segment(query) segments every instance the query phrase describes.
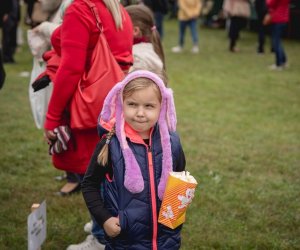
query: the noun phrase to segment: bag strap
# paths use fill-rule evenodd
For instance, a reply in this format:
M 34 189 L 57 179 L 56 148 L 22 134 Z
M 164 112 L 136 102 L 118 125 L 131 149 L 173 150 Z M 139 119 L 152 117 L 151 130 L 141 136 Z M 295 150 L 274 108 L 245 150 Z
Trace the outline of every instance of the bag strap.
M 103 26 L 99 16 L 98 10 L 95 4 L 92 2 L 88 0 L 84 0 L 84 1 L 90 8 L 96 19 L 96 24 L 101 33 L 103 32 Z

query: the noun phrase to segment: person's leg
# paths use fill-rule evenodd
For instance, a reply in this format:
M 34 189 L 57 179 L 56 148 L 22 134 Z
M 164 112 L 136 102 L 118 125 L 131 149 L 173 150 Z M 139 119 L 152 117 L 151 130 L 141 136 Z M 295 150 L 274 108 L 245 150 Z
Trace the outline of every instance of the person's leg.
M 163 24 L 164 14 L 158 11 L 156 11 L 155 13 L 154 11 L 155 23 L 156 27 L 160 35 L 160 38 L 163 39 L 164 32 L 163 28 Z
M 17 31 L 18 25 L 17 21 L 16 21 L 13 26 L 11 30 L 10 37 L 10 44 L 11 56 L 14 62 L 14 56 L 17 49 Z
M 79 192 L 81 188 L 81 182 L 83 178 L 83 175 L 81 175 L 74 173 L 70 172 L 66 172 L 67 176 L 66 175 L 67 182 L 61 189 L 58 193 L 59 195 L 63 196 L 72 194 L 76 192 Z
M 280 42 L 280 36 L 281 34 L 280 25 L 275 23 L 276 24 L 272 24 L 272 46 L 274 50 L 275 54 L 275 62 L 277 67 L 281 66 L 282 56 L 282 50 Z
M 199 39 L 197 27 L 197 19 L 194 19 L 190 20 L 190 25 L 191 33 L 193 44 L 194 45 L 198 46 Z
M 4 63 L 13 62 L 12 59 L 10 42 L 11 36 L 11 30 L 12 26 L 10 21 L 9 20 L 4 23 L 3 22 L 2 33 L 2 43 L 3 57 L 3 61 Z
M 285 65 L 287 61 L 286 54 L 284 48 L 282 44 L 282 38 L 281 40 L 283 32 L 286 25 L 287 24 L 281 23 L 283 24 L 278 24 L 278 54 L 279 59 L 278 59 L 279 61 L 278 62 L 280 66 L 284 66 Z
M 177 53 L 183 52 L 182 51 L 184 44 L 184 40 L 186 25 L 187 25 L 186 23 L 188 22 L 184 21 L 178 20 L 179 36 L 178 42 L 178 46 L 176 46 L 172 48 L 172 52 Z
M 2 50 L 0 47 L 0 90 L 3 86 L 5 81 L 6 75 L 6 73 L 3 65 Z
M 192 53 L 197 53 L 199 52 L 199 48 L 198 46 L 199 40 L 197 26 L 197 19 L 192 19 L 189 21 L 189 25 L 191 33 L 192 38 L 193 46 L 191 50 Z
M 93 217 L 92 218 L 92 231 L 91 231 L 93 236 L 98 240 L 98 242 L 104 245 L 105 245 L 106 241 L 105 239 L 105 235 L 103 227 L 102 227 L 95 221 Z
M 231 17 L 230 20 L 228 36 L 230 41 L 229 44 L 229 50 L 233 52 L 234 52 L 238 35 L 237 18 L 235 17 Z
M 265 27 L 262 23 L 262 19 L 259 19 L 258 22 L 258 42 L 257 53 L 264 53 L 265 36 Z
M 187 21 L 179 21 L 179 46 L 184 47 L 185 29 L 186 31 Z

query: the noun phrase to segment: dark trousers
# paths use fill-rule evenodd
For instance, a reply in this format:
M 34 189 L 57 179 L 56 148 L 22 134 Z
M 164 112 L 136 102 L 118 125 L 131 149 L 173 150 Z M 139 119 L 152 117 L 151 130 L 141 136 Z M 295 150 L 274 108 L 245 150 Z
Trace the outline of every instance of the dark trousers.
M 287 62 L 287 58 L 281 41 L 281 37 L 285 27 L 288 24 L 284 23 L 276 23 L 272 24 L 272 47 L 275 53 L 276 60 L 276 64 L 277 66 L 281 66 L 285 64 Z
M 258 18 L 258 45 L 257 52 L 259 53 L 263 53 L 264 51 L 265 40 L 266 32 L 267 27 L 264 25 L 263 24 L 263 20 L 262 18 Z
M 83 179 L 83 175 L 80 175 L 75 173 L 69 172 L 67 171 L 66 173 L 67 177 L 66 177 L 68 182 L 75 183 L 81 183 L 82 179 Z
M 6 73 L 3 65 L 2 50 L 0 47 L 0 89 L 3 87 L 6 76 Z
M 155 23 L 156 27 L 161 39 L 163 39 L 164 33 L 163 25 L 164 19 L 164 14 L 162 12 L 156 11 L 154 13 Z
M 4 23 L 2 29 L 2 43 L 3 57 L 3 61 L 6 62 L 12 62 L 15 60 L 13 59 L 17 46 L 17 30 L 18 22 L 8 21 Z
M 229 30 L 228 34 L 230 41 L 229 49 L 232 50 L 235 48 L 237 40 L 239 39 L 239 35 L 241 30 L 246 26 L 247 20 L 246 18 L 242 17 L 241 17 L 234 16 L 230 18 L 230 23 Z

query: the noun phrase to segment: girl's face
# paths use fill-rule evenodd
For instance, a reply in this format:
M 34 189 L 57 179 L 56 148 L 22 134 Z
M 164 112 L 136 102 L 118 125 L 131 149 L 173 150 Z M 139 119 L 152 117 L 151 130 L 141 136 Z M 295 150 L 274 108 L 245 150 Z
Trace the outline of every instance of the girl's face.
M 150 129 L 155 125 L 158 120 L 161 108 L 161 104 L 158 95 L 157 90 L 155 90 L 153 86 L 150 86 L 145 88 L 134 91 L 133 94 L 125 98 L 123 102 L 123 111 L 125 120 L 134 130 L 138 132 L 143 139 L 149 139 Z

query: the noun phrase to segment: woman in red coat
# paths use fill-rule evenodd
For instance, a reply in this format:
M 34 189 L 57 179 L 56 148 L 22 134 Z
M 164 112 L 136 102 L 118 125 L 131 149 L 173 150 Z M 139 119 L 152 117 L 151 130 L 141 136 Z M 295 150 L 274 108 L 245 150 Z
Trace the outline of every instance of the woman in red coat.
M 86 1 L 82 0 L 75 0 L 66 11 L 62 25 L 54 31 L 51 41 L 55 51 L 61 59 L 59 67 L 55 76 L 53 92 L 50 100 L 44 126 L 45 130 L 45 135 L 50 145 L 57 139 L 57 129 L 61 126 L 65 126 L 69 127 L 69 104 L 75 92 L 78 82 L 83 74 L 90 66 L 91 55 L 99 36 L 99 29 L 96 24 L 96 19 Z M 103 31 L 112 53 L 122 69 L 126 71 L 132 63 L 132 53 L 133 33 L 132 24 L 130 18 L 118 0 L 90 0 L 97 8 L 103 27 Z M 72 173 L 78 174 L 79 178 L 83 176 L 85 172 L 95 147 L 99 139 L 97 133 L 96 124 L 95 128 L 75 130 L 71 130 L 71 137 L 67 144 L 67 150 L 57 154 L 53 154 L 52 159 L 54 166 L 59 169 Z M 80 187 L 79 180 L 61 192 L 62 194 L 71 192 Z

